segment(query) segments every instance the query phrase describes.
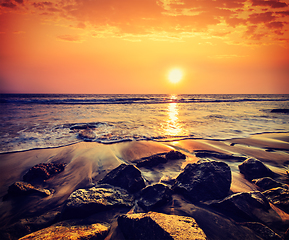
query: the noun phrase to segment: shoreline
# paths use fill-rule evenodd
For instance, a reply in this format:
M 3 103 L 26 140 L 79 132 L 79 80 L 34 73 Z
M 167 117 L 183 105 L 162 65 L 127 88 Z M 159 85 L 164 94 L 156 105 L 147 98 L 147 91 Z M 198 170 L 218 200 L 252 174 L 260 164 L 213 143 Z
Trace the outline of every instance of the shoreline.
M 37 196 L 1 201 L 0 210 L 0 233 L 22 219 L 37 217 L 52 210 L 59 211 L 70 194 L 76 189 L 88 187 L 102 179 L 107 173 L 123 163 L 132 165 L 135 160 L 158 154 L 162 154 L 174 150 L 179 151 L 188 157 L 184 160 L 169 162 L 149 169 L 141 167 L 140 170 L 145 180 L 147 185 L 173 179 L 184 169 L 187 164 L 194 163 L 201 159 L 216 160 L 226 162 L 231 169 L 232 175 L 231 193 L 246 192 L 258 190 L 256 186 L 247 180 L 238 170 L 238 166 L 241 162 L 238 157 L 259 159 L 280 176 L 279 180 L 284 180 L 289 164 L 289 133 L 271 133 L 255 134 L 248 138 L 237 138 L 225 140 L 188 139 L 168 142 L 152 141 L 133 141 L 110 144 L 105 144 L 94 142 L 81 142 L 70 144 L 65 146 L 41 149 L 36 149 L 17 152 L 0 154 L 0 194 L 1 200 L 7 193 L 8 187 L 15 182 L 23 180 L 23 175 L 33 166 L 40 163 L 53 162 L 66 164 L 65 170 L 38 186 L 53 190 L 53 194 L 45 198 L 41 198 Z M 116 224 L 115 215 L 108 217 L 104 217 L 105 213 L 98 213 L 97 218 Z M 289 221 L 289 215 L 281 210 L 277 210 L 284 223 Z M 230 159 L 221 159 L 222 154 L 234 156 Z M 112 231 L 112 239 L 117 239 Z M 182 207 L 192 206 L 187 203 Z M 215 156 L 211 153 L 221 154 Z M 202 153 L 202 157 L 197 156 Z

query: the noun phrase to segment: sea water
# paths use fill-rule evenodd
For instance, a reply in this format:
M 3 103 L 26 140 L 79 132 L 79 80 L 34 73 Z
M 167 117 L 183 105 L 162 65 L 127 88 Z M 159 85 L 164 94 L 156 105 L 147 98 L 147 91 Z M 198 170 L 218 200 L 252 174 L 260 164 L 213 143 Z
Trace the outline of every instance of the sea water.
M 27 150 L 31 149 L 63 146 L 82 141 L 95 141 L 103 144 L 135 140 L 170 141 L 191 138 L 214 139 L 226 139 L 247 137 L 253 134 L 268 132 L 289 132 L 289 114 L 271 112 L 272 109 L 289 109 L 289 95 L 147 95 L 112 95 L 46 94 L 1 94 L 0 99 L 0 153 Z M 89 128 L 95 133 L 95 139 L 82 139 L 79 134 L 78 126 Z

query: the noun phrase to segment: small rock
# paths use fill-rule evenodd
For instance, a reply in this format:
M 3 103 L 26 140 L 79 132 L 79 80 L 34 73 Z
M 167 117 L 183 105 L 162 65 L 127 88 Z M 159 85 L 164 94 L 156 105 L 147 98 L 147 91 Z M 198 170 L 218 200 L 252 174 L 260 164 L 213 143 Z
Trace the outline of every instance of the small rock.
M 289 113 L 289 109 L 272 109 L 271 112 L 274 113 Z
M 80 130 L 78 136 L 78 137 L 83 139 L 86 140 L 91 140 L 96 138 L 96 134 L 94 133 L 92 129 L 82 129 L 84 130 Z
M 51 193 L 49 190 L 45 189 L 37 188 L 35 187 L 29 183 L 23 182 L 14 182 L 8 189 L 8 195 L 11 196 L 21 196 L 35 194 L 40 196 L 45 197 L 49 196 Z
M 165 157 L 157 155 L 154 155 L 148 158 L 141 159 L 136 161 L 137 165 L 135 166 L 139 167 L 143 167 L 150 168 L 158 165 L 162 163 L 166 163 L 167 161 L 167 159 Z
M 266 177 L 274 177 L 276 174 L 267 167 L 260 161 L 256 159 L 250 158 L 246 160 L 238 166 L 240 171 L 244 176 L 245 178 L 249 180 Z
M 106 175 L 103 179 L 98 182 L 100 184 L 109 184 L 111 185 L 120 187 L 125 189 L 133 193 L 138 191 L 145 187 L 145 183 L 143 178 L 139 169 L 133 165 L 131 165 L 121 164 L 121 165 L 114 169 Z
M 107 185 L 99 185 L 99 186 L 86 189 L 79 189 L 75 191 L 69 196 L 63 209 L 62 215 L 62 219 L 81 218 L 89 216 L 95 213 L 103 211 L 108 209 L 112 207 L 132 207 L 134 204 L 134 197 L 130 194 L 124 189 L 119 188 Z
M 253 232 L 264 240 L 282 240 L 282 238 L 272 230 L 263 224 L 262 223 L 254 222 L 247 222 L 243 224 L 243 225 L 253 230 Z
M 221 210 L 228 215 L 237 221 L 244 219 L 248 221 L 260 221 L 259 217 L 255 213 L 269 212 L 267 210 L 271 209 L 270 205 L 267 199 L 258 191 L 253 192 L 249 192 L 237 193 L 230 196 L 220 201 L 212 201 L 208 204 L 211 206 Z
M 263 192 L 262 193 L 269 201 L 281 209 L 288 213 L 289 213 L 289 190 L 285 188 L 279 187 L 271 189 L 270 189 Z
M 24 240 L 34 239 L 43 240 L 66 239 L 82 240 L 85 239 L 89 239 L 102 240 L 106 237 L 110 229 L 110 225 L 106 223 L 97 223 L 89 225 L 73 225 L 68 221 L 63 221 L 49 227 L 30 234 L 19 239 Z
M 168 161 L 171 160 L 186 159 L 186 155 L 182 154 L 181 152 L 172 150 L 173 151 L 168 152 L 165 156 Z
M 228 160 L 243 161 L 247 158 L 244 157 L 237 156 L 225 154 L 214 151 L 202 150 L 196 150 L 195 153 L 196 157 L 201 158 L 212 158 Z
M 230 189 L 231 181 L 231 172 L 230 168 L 226 163 L 217 161 L 205 161 L 192 164 L 188 164 L 185 168 L 183 172 L 177 177 L 173 189 L 177 192 L 182 194 L 186 197 L 193 202 L 210 200 L 215 199 L 219 199 L 225 197 L 228 193 Z
M 161 240 L 179 240 L 188 239 L 192 240 L 196 239 L 200 240 L 203 239 L 207 239 L 205 234 L 193 218 L 189 217 L 180 216 L 174 215 L 170 215 L 154 212 L 148 212 L 150 213 L 129 214 L 123 215 L 118 218 L 118 224 L 126 239 L 131 240 Z
M 23 177 L 23 180 L 27 182 L 32 182 L 30 181 L 38 180 L 42 181 L 46 180 L 50 178 L 56 174 L 60 173 L 60 172 L 64 171 L 65 165 L 67 164 L 63 163 L 40 163 L 31 168 Z
M 140 199 L 138 200 L 138 204 L 146 211 L 148 211 L 154 208 L 166 203 L 171 200 L 172 191 L 171 191 L 169 187 L 163 184 L 160 183 L 148 186 L 141 190 L 140 195 Z
M 254 179 L 252 180 L 254 183 L 256 185 L 264 191 L 264 190 L 268 190 L 274 188 L 280 187 L 288 189 L 288 187 L 287 185 L 277 181 L 269 177 L 263 177 L 265 178 Z

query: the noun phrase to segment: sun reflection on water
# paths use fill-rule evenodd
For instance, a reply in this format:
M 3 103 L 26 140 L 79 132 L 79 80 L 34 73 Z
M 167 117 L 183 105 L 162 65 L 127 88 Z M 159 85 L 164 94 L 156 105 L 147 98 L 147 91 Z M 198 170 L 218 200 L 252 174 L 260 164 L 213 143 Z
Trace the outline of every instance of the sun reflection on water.
M 179 122 L 179 114 L 178 103 L 174 102 L 177 98 L 175 95 L 171 95 L 171 98 L 172 102 L 168 104 L 167 112 L 168 116 L 167 120 L 166 121 L 166 125 L 165 129 L 166 135 L 171 136 L 179 136 L 182 131 L 182 128 L 180 123 Z

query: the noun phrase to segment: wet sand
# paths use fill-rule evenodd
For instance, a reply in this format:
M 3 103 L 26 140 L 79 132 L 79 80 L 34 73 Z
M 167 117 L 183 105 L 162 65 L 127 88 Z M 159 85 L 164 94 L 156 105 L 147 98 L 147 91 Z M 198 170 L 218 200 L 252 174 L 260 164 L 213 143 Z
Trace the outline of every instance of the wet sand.
M 16 181 L 21 181 L 24 174 L 33 166 L 39 163 L 56 162 L 67 163 L 66 167 L 64 171 L 56 175 L 38 186 L 54 190 L 53 194 L 45 198 L 35 196 L 31 196 L 19 199 L 13 199 L 0 202 L 0 230 L 8 227 L 20 219 L 38 216 L 53 209 L 60 210 L 68 196 L 76 189 L 87 187 L 103 178 L 107 173 L 122 163 L 131 164 L 134 160 L 160 153 L 165 153 L 173 150 L 177 150 L 183 153 L 188 157 L 184 160 L 173 161 L 148 169 L 144 168 L 140 168 L 147 185 L 153 183 L 170 180 L 176 177 L 188 163 L 195 163 L 200 159 L 195 155 L 200 150 L 217 152 L 247 158 L 252 157 L 260 160 L 264 163 L 272 170 L 280 175 L 279 180 L 287 184 L 287 178 L 286 171 L 289 170 L 289 133 L 279 133 L 269 134 L 255 135 L 245 139 L 234 139 L 222 141 L 195 139 L 170 142 L 135 141 L 118 143 L 109 145 L 90 142 L 83 142 L 63 147 L 47 149 L 39 149 L 21 152 L 0 154 L 0 194 L 1 200 L 7 193 L 8 187 Z M 234 159 L 221 159 L 230 166 L 232 173 L 231 193 L 244 192 L 258 190 L 256 186 L 245 179 L 239 171 L 238 166 L 242 161 Z M 109 221 L 115 227 L 116 221 L 117 213 L 112 212 L 108 213 L 101 213 L 96 216 L 97 220 Z M 289 223 L 289 215 L 276 208 L 276 211 L 284 224 Z M 113 232 L 116 228 L 112 228 L 112 231 L 106 239 L 121 239 L 121 233 Z M 190 208 L 191 204 L 182 199 L 183 208 Z M 170 207 L 170 214 L 181 214 L 177 209 L 174 213 Z M 214 159 L 211 156 L 207 159 Z M 178 195 L 174 197 L 178 200 Z M 162 211 L 166 212 L 166 207 Z

